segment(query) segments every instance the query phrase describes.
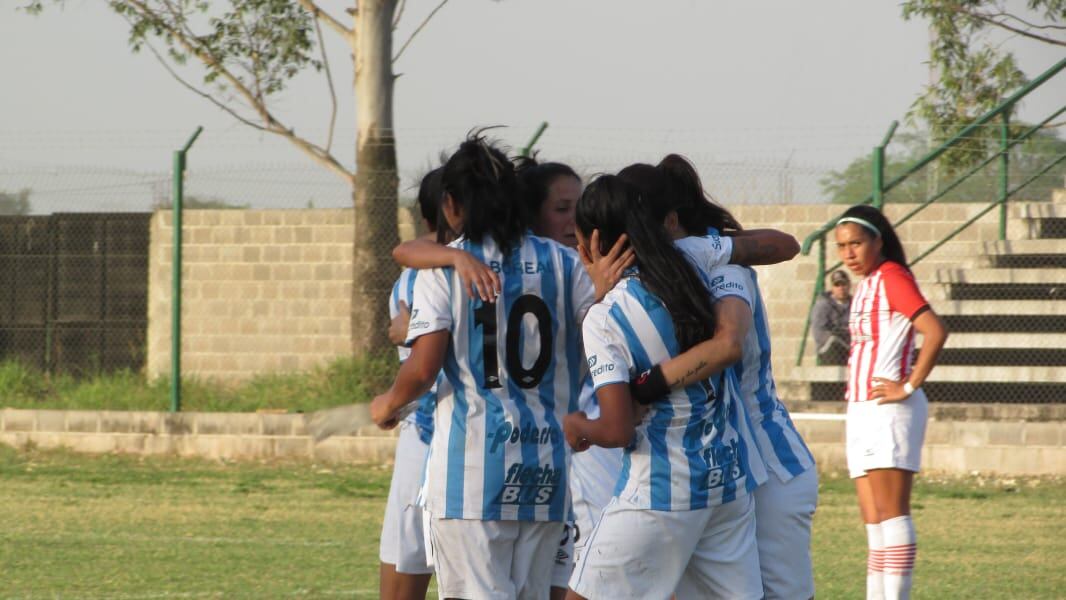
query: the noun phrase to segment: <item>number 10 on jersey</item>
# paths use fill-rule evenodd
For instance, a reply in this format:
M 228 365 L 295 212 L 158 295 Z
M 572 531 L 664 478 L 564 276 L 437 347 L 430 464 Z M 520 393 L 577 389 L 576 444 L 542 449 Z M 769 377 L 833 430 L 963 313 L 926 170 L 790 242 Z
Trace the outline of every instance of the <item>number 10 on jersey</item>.
M 534 388 L 541 382 L 551 362 L 552 345 L 552 316 L 546 303 L 540 297 L 530 294 L 519 296 L 511 306 L 506 320 L 504 356 L 505 366 L 510 379 L 520 387 L 526 389 Z M 474 324 L 482 330 L 482 350 L 484 378 L 482 384 L 484 388 L 501 388 L 497 349 L 497 325 L 496 304 L 482 302 L 474 311 Z M 532 366 L 528 369 L 523 366 L 521 341 L 522 321 L 526 314 L 532 315 L 536 320 L 540 341 L 539 352 Z

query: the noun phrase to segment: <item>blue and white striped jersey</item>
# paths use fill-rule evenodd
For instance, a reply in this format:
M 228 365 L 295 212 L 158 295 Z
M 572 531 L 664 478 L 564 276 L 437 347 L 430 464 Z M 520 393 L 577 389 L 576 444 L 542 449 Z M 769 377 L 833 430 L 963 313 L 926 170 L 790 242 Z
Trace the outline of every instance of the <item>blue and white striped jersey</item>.
M 569 515 L 567 461 L 568 451 L 561 427 L 563 416 L 576 409 L 582 378 L 586 372 L 580 344 L 580 322 L 593 300 L 594 288 L 575 251 L 530 234 L 505 258 L 490 237 L 479 243 L 460 238 L 450 246 L 465 250 L 492 267 L 501 276 L 502 294 L 494 304 L 470 299 L 452 268 L 422 271 L 416 282 L 408 342 L 428 333 L 445 330 L 452 334 L 444 369 L 454 393 L 439 400 L 435 414 L 436 430 L 431 444 L 425 500 L 428 511 L 438 517 L 489 520 L 562 521 Z
M 732 367 L 740 384 L 741 395 L 750 418 L 755 441 L 768 469 L 784 482 L 814 466 L 814 459 L 794 425 L 787 410 L 778 396 L 771 366 L 771 344 L 766 308 L 759 290 L 755 271 L 749 267 L 728 265 L 711 270 L 711 295 L 717 299 L 729 296 L 741 297 L 752 309 L 753 323 L 743 344 L 743 358 Z
M 428 445 L 433 435 L 433 415 L 439 393 L 446 393 L 447 388 L 441 389 L 442 384 L 447 386 L 444 375 L 442 371 L 431 389 L 417 400 L 417 409 L 404 419 L 417 427 L 420 440 Z M 395 318 L 399 312 L 399 304 L 401 300 L 410 308 L 413 302 L 414 286 L 418 273 L 416 269 L 405 268 L 393 287 L 389 304 L 390 319 Z M 403 363 L 410 355 L 410 349 L 403 346 L 398 346 L 399 361 Z
M 673 391 L 663 400 L 653 404 L 637 430 L 634 442 L 626 449 L 615 495 L 646 509 L 669 511 L 693 510 L 728 502 L 749 492 L 756 484 L 748 461 L 758 461 L 742 435 L 746 422 L 740 411 L 737 384 L 731 371 L 726 369 L 706 381 Z M 585 349 L 590 370 L 596 388 L 615 383 L 627 383 L 638 374 L 681 353 L 669 312 L 659 299 L 650 293 L 636 277 L 630 275 L 623 278 L 601 301 L 590 309 L 583 328 Z

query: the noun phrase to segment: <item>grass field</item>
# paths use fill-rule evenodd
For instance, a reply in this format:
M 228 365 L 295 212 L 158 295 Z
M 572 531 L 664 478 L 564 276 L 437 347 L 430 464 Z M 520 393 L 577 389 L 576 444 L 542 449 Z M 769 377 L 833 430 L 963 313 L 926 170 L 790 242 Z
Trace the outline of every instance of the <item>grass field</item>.
M 387 468 L 367 466 L 327 467 L 305 463 L 223 464 L 191 460 L 114 456 L 88 457 L 59 452 L 17 451 L 0 446 L 0 598 L 369 598 L 376 597 L 377 541 L 390 472 Z M 917 484 L 914 506 L 920 544 L 914 598 L 1061 598 L 1066 596 L 1066 480 L 923 479 Z M 818 598 L 862 598 L 864 589 L 865 539 L 848 480 L 824 475 L 813 539 Z
M 355 402 L 367 402 L 390 385 L 398 364 L 395 352 L 390 352 L 379 358 L 340 359 L 316 368 L 295 373 L 262 374 L 237 384 L 224 384 L 217 381 L 183 378 L 182 402 L 185 410 L 213 412 L 253 412 L 260 409 L 285 409 L 292 412 L 306 411 Z M 139 373 L 119 371 L 109 373 L 45 374 L 16 361 L 2 361 L 0 365 L 0 397 L 8 408 L 37 409 L 115 410 L 163 411 L 170 407 L 170 379 L 166 377 L 149 380 Z

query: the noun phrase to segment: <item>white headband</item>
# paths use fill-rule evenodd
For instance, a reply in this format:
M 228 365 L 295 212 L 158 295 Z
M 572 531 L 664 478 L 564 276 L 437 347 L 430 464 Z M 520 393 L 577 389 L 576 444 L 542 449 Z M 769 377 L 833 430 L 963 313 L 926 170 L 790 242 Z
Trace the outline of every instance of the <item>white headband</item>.
M 857 217 L 848 216 L 838 219 L 837 226 L 849 222 L 858 224 L 872 232 L 877 237 L 881 237 L 881 232 L 877 227 L 867 220 Z

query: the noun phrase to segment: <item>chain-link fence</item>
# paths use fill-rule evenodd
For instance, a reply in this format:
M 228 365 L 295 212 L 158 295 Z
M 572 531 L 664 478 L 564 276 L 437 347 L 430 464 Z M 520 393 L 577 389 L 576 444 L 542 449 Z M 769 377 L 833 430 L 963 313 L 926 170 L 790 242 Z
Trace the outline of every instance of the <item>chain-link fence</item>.
M 345 386 L 361 385 L 363 398 L 383 388 L 396 370 L 393 350 L 357 364 L 347 357 L 387 327 L 383 305 L 398 272 L 389 255 L 396 237 L 382 236 L 353 252 L 358 228 L 371 220 L 353 211 L 353 185 L 318 165 L 288 161 L 234 162 L 233 156 L 256 155 L 252 146 L 214 148 L 207 133 L 190 152 L 185 176 L 182 272 L 182 372 L 191 377 L 236 382 L 272 373 L 312 373 L 331 398 L 342 398 Z M 0 220 L 3 280 L 0 284 L 0 356 L 57 372 L 92 372 L 125 368 L 146 372 L 149 380 L 170 374 L 173 246 L 172 189 L 168 150 L 153 147 L 156 168 L 135 171 L 97 166 L 55 166 L 23 159 L 0 166 L 0 192 L 28 191 L 28 214 Z M 914 268 L 921 285 L 953 334 L 927 389 L 932 400 L 955 402 L 1052 402 L 1065 400 L 1066 314 L 1062 296 L 1066 230 L 1061 168 L 1040 174 L 1010 206 L 1008 244 L 998 243 L 994 213 L 978 219 L 975 225 Z M 766 158 L 701 148 L 695 134 L 556 129 L 542 147 L 541 158 L 567 162 L 584 175 L 615 171 L 631 162 L 655 162 L 669 151 L 682 153 L 694 161 L 710 193 L 734 212 L 746 227 L 778 227 L 801 238 L 843 208 L 829 202 L 854 202 L 869 190 L 868 132 L 840 132 L 840 146 L 856 147 L 853 162 L 831 161 L 816 152 Z M 844 375 L 840 367 L 816 366 L 811 343 L 801 369 L 792 371 L 813 283 L 811 258 L 776 267 L 761 279 L 775 342 L 775 370 L 796 399 L 841 399 Z M 910 255 L 916 256 L 980 210 L 999 181 L 994 163 L 952 193 L 951 203 L 927 211 L 899 228 Z M 419 217 L 411 210 L 417 181 L 440 151 L 434 150 L 380 179 L 380 189 L 369 191 L 369 203 L 400 194 L 399 237 L 410 238 L 418 231 Z M 886 200 L 890 217 L 902 218 L 921 193 L 949 182 L 941 171 L 890 191 Z M 454 147 L 463 134 L 434 130 L 400 137 L 442 150 Z M 1046 139 L 1046 145 L 1021 147 L 1010 158 L 1019 166 L 1063 150 Z M 888 179 L 908 157 L 890 157 Z M 753 145 L 770 135 L 756 131 L 744 136 Z M 1011 186 L 1020 183 L 1021 168 L 1011 172 Z M 176 147 L 184 134 L 174 134 L 166 141 Z

